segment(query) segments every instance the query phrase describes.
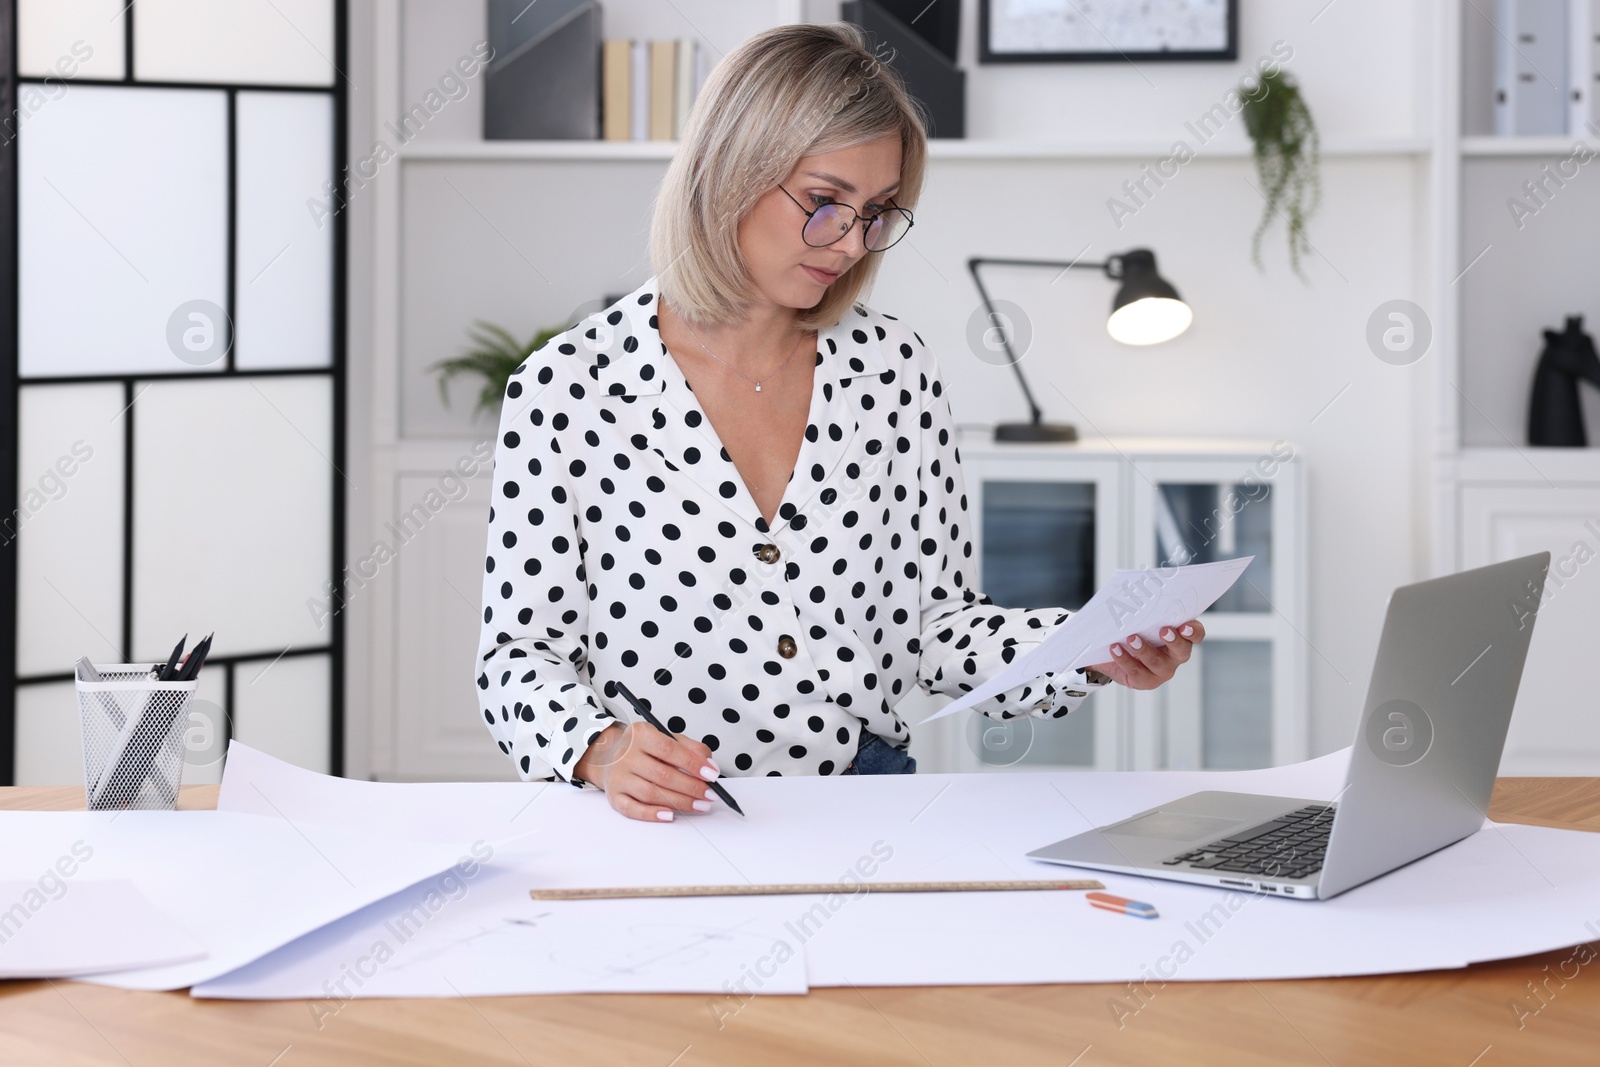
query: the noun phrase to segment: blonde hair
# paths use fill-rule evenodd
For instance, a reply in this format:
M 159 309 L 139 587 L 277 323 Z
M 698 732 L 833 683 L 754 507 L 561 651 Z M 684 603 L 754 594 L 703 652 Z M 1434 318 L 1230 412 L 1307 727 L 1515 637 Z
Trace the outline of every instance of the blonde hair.
M 910 96 L 898 72 L 868 48 L 863 30 L 851 23 L 781 25 L 749 37 L 714 68 L 696 100 L 658 193 L 650 235 L 650 254 L 659 289 L 675 311 L 697 322 L 719 325 L 737 323 L 758 295 L 737 243 L 737 228 L 759 199 L 788 177 L 801 159 L 898 134 L 902 149 L 900 188 L 891 199 L 898 206 L 914 209 L 924 182 L 927 116 L 920 103 Z M 815 307 L 797 311 L 796 327 L 807 330 L 832 327 L 871 285 L 879 268 L 880 254 L 871 253 L 832 284 Z

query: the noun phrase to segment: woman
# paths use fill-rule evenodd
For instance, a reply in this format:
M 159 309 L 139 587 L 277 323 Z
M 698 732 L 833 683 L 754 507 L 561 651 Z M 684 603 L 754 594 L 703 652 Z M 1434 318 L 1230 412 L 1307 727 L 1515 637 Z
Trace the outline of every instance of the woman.
M 706 780 L 722 775 L 901 773 L 915 771 L 906 724 L 893 708 L 913 685 L 958 696 L 1039 642 L 1069 614 L 1064 610 L 999 608 L 972 587 L 973 545 L 950 407 L 932 352 L 906 324 L 856 301 L 876 275 L 879 254 L 905 235 L 924 180 L 925 125 L 895 72 L 877 62 L 852 24 L 783 26 L 749 38 L 708 78 L 659 193 L 651 239 L 656 274 L 625 298 L 553 339 L 516 370 L 506 390 L 494 476 L 478 684 L 488 730 L 525 779 L 546 776 L 603 789 L 616 810 L 633 819 L 670 821 L 675 813 L 710 810 Z M 1017 687 L 977 705 L 990 717 L 1063 716 L 1108 681 L 1148 689 L 1168 679 L 1204 633 L 1192 619 L 1159 650 L 1130 637 L 1106 665 Z M 671 738 L 638 720 L 615 686 L 620 680 L 670 728 Z

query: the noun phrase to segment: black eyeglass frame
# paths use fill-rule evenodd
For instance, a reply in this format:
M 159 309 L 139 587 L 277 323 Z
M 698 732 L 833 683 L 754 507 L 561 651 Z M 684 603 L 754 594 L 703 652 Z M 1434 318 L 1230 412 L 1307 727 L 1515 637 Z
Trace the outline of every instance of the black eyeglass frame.
M 852 223 L 841 232 L 838 237 L 824 245 L 814 245 L 804 238 L 804 231 L 812 219 L 822 208 L 807 211 L 802 203 L 779 183 L 777 187 L 786 193 L 807 216 L 807 221 L 802 228 L 802 238 L 809 247 L 817 248 L 830 247 L 846 236 L 857 222 L 863 223 L 863 245 L 867 252 L 878 253 L 885 252 L 903 240 L 915 223 L 914 216 L 910 210 L 893 204 L 892 197 L 887 199 L 889 205 L 884 210 L 869 218 L 861 215 L 852 205 L 836 201 L 832 204 L 824 206 L 848 208 L 854 217 Z M 890 244 L 879 250 L 867 246 L 867 231 L 873 223 L 892 211 L 897 211 L 905 216 L 907 223 L 905 231 Z

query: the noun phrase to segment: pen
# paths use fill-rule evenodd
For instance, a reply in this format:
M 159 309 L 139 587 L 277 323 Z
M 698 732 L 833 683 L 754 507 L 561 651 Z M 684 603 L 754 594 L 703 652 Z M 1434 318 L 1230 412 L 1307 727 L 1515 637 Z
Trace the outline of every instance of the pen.
M 615 688 L 647 723 L 669 737 L 673 736 L 672 732 L 638 701 L 622 682 L 615 682 Z M 718 781 L 711 781 L 708 786 L 737 813 L 743 816 L 742 810 L 734 799 Z
M 190 681 L 196 678 L 211 646 L 214 634 L 210 634 L 195 647 L 186 659 L 178 673 L 176 680 L 181 681 Z
M 175 646 L 167 662 L 160 670 L 157 676 L 157 680 L 162 681 L 174 680 L 176 667 L 187 639 L 186 633 Z

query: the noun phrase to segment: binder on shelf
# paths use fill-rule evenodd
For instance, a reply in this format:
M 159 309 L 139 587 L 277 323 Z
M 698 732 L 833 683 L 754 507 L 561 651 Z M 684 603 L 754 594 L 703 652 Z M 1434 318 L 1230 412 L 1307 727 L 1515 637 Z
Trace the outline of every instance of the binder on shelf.
M 912 29 L 874 0 L 847 0 L 841 7 L 841 19 L 856 24 L 866 31 L 875 53 L 887 57 L 890 63 L 902 76 L 911 95 L 923 103 L 929 117 L 929 137 L 963 138 L 965 134 L 965 72 L 922 34 Z
M 597 0 L 543 0 L 531 5 L 524 0 L 488 0 L 488 27 L 492 58 L 485 72 L 484 105 L 484 135 L 486 139 L 597 139 L 600 120 L 599 77 L 601 11 Z
M 926 0 L 875 0 L 878 6 L 926 41 L 953 64 L 958 61 L 959 34 L 961 7 L 959 3 L 945 3 L 931 4 Z
M 1574 137 L 1600 139 L 1600 0 L 1572 0 L 1569 24 L 1570 43 L 1569 54 L 1570 82 L 1568 132 Z
M 1547 0 L 1496 0 L 1494 7 L 1496 30 L 1495 59 L 1495 134 L 1502 136 L 1562 135 L 1568 132 L 1568 5 Z

